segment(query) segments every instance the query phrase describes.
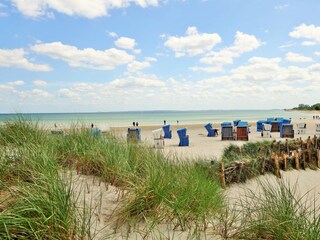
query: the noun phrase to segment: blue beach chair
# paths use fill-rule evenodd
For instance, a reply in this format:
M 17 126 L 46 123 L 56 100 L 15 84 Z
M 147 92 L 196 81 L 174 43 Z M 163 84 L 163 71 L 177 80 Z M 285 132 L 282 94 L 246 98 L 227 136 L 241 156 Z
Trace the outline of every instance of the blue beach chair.
M 189 146 L 189 136 L 187 135 L 186 134 L 187 129 L 185 128 L 180 128 L 182 129 L 178 129 L 177 132 L 180 140 L 179 145 L 180 146 Z
M 139 141 L 141 141 L 141 129 L 139 128 L 128 128 L 127 137 L 127 141 L 141 142 Z
M 101 134 L 101 130 L 97 128 L 94 128 L 90 130 L 90 134 L 91 134 L 96 137 L 100 136 Z
M 210 137 L 214 137 L 218 135 L 217 132 L 218 134 L 218 129 L 216 129 L 212 128 L 212 124 L 210 123 L 206 124 L 204 127 L 207 131 L 208 132 L 207 136 Z
M 261 120 L 257 121 L 257 132 L 262 132 L 263 128 L 263 124 L 267 124 L 267 120 Z
M 170 125 L 165 125 L 161 128 L 163 128 L 164 134 L 164 138 L 166 138 L 171 139 L 172 137 L 172 133 L 170 129 Z

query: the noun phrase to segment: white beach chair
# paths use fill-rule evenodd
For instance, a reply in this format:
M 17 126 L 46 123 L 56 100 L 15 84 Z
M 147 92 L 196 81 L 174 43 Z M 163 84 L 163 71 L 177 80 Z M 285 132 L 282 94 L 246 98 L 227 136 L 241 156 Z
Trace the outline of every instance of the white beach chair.
M 306 123 L 298 123 L 297 126 L 297 134 L 306 134 Z
M 320 123 L 316 123 L 315 133 L 316 135 L 320 135 Z
M 263 123 L 262 125 L 262 129 L 261 136 L 264 138 L 271 138 L 271 129 L 272 125 L 271 124 L 267 124 Z
M 154 144 L 155 148 L 164 148 L 164 132 L 162 128 L 160 128 L 152 131 L 154 139 Z

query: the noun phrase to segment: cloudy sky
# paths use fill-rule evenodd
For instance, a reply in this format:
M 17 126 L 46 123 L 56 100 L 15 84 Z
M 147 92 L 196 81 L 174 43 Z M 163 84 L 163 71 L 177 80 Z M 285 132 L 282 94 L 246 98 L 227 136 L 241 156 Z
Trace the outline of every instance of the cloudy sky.
M 312 104 L 320 101 L 320 0 L 314 0 L 121 0 L 0 0 L 0 112 L 68 112 L 150 110 L 244 109 L 260 109 L 289 108 L 301 103 Z

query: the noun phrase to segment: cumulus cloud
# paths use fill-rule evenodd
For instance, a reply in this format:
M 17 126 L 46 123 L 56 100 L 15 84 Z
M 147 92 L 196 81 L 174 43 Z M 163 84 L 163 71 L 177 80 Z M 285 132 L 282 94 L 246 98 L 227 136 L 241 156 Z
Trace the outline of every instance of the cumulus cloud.
M 108 32 L 109 36 L 113 38 L 117 38 L 118 37 L 117 33 L 113 32 Z
M 134 60 L 134 56 L 130 55 L 125 51 L 113 48 L 105 50 L 106 51 L 96 50 L 91 48 L 79 49 L 76 46 L 66 45 L 60 42 L 53 42 L 51 43 L 38 44 L 31 47 L 34 52 L 48 56 L 54 59 L 62 60 L 68 63 L 72 67 L 79 67 L 92 69 L 103 70 L 111 70 L 120 65 L 129 63 Z
M 307 25 L 303 23 L 304 24 L 298 25 L 300 26 L 295 27 L 293 31 L 289 33 L 289 36 L 293 38 L 301 39 L 307 39 L 312 42 L 320 43 L 320 27 L 316 26 L 312 24 L 311 25 Z
M 146 61 L 141 62 L 137 61 L 133 61 L 133 62 L 128 64 L 127 70 L 130 72 L 136 72 L 140 71 L 145 68 L 147 68 L 151 66 L 150 62 Z
M 48 83 L 42 80 L 34 80 L 33 83 L 34 86 L 39 87 L 45 87 L 47 84 Z
M 49 97 L 51 95 L 48 92 L 41 89 L 34 89 L 30 91 L 23 91 L 19 92 L 19 96 L 22 98 L 39 98 L 41 99 Z
M 317 44 L 317 42 L 311 41 L 303 41 L 302 44 L 304 46 L 312 46 Z
M 176 57 L 189 56 L 193 56 L 207 52 L 211 50 L 214 46 L 222 41 L 220 36 L 216 33 L 199 33 L 196 27 L 188 27 L 187 31 L 185 36 L 179 37 L 171 36 L 165 41 L 164 45 L 174 51 Z
M 261 46 L 262 42 L 255 37 L 256 36 L 246 34 L 241 32 L 237 32 L 235 36 L 235 40 L 233 44 L 229 47 L 223 48 L 222 50 L 215 52 L 214 51 L 210 52 L 205 56 L 200 59 L 200 62 L 206 64 L 214 66 L 206 67 L 193 67 L 192 70 L 197 71 L 201 71 L 212 72 L 221 71 L 224 65 L 233 64 L 234 59 L 242 55 L 243 54 L 254 50 Z
M 58 92 L 58 96 L 61 97 L 70 98 L 76 100 L 80 100 L 80 95 L 77 91 L 71 90 L 67 88 L 61 88 L 63 89 L 59 89 Z
M 129 7 L 131 4 L 135 4 L 143 8 L 150 6 L 158 6 L 158 0 L 89 0 L 91 1 L 85 0 L 25 0 L 12 0 L 13 3 L 20 12 L 25 15 L 31 17 L 38 17 L 47 15 L 52 10 L 71 16 L 79 16 L 88 18 L 92 19 L 93 18 L 109 15 L 108 14 L 109 9 L 125 8 Z
M 18 87 L 22 86 L 26 83 L 24 81 L 18 80 L 19 81 L 10 82 L 2 84 L 0 84 L 0 92 L 6 92 L 6 93 L 15 91 Z
M 121 37 L 115 41 L 115 45 L 120 48 L 127 49 L 134 49 L 134 48 L 136 44 L 136 43 L 135 39 L 125 37 Z
M 151 88 L 160 88 L 165 86 L 165 83 L 157 78 L 156 76 L 152 75 L 142 75 L 140 76 L 129 76 L 124 78 L 120 78 L 113 80 L 110 84 L 111 87 L 116 88 L 130 88 L 134 87 Z
M 27 53 L 22 49 L 0 49 L 0 67 L 9 67 L 20 68 L 25 69 L 31 71 L 41 71 L 45 72 L 47 71 L 51 71 L 52 69 L 49 65 L 45 64 L 39 64 L 33 63 L 28 59 L 26 57 Z
M 312 62 L 313 60 L 312 58 L 301 55 L 296 53 L 290 52 L 288 52 L 286 56 L 286 61 L 291 62 L 304 63 L 308 62 Z
M 315 51 L 314 54 L 318 56 L 320 56 L 320 51 Z

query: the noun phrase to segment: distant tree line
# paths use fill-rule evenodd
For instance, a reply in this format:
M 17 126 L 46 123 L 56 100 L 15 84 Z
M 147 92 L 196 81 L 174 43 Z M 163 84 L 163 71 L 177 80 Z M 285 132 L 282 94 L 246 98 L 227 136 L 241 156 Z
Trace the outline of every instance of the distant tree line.
M 301 104 L 299 104 L 298 107 L 295 107 L 291 110 L 320 110 L 320 103 L 317 103 L 313 105 Z

